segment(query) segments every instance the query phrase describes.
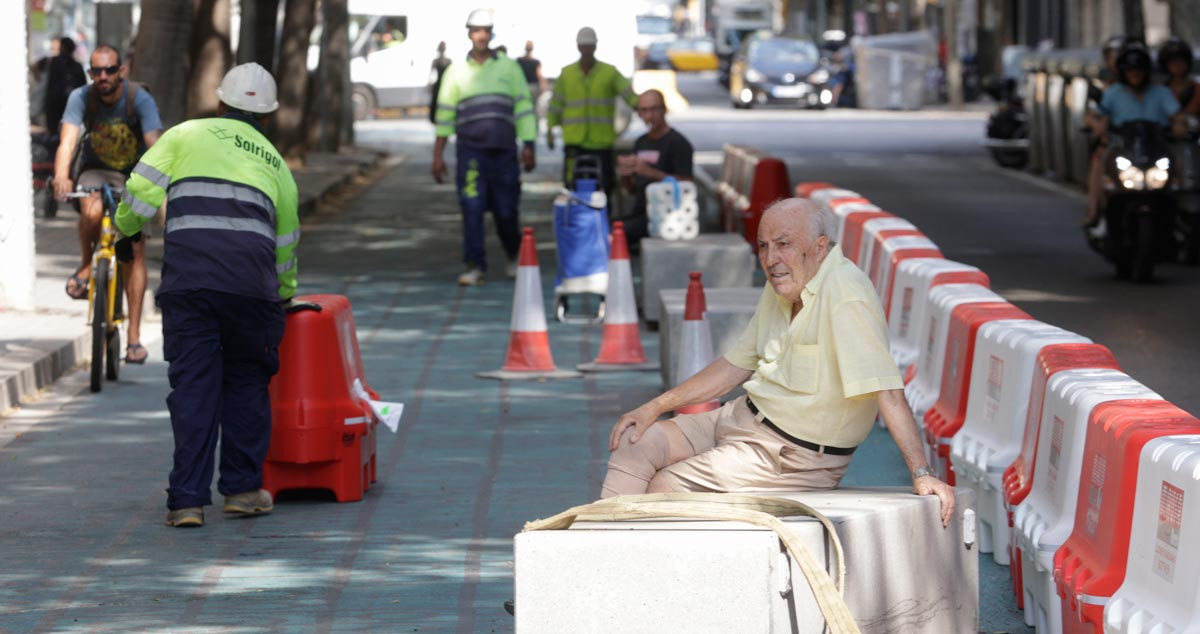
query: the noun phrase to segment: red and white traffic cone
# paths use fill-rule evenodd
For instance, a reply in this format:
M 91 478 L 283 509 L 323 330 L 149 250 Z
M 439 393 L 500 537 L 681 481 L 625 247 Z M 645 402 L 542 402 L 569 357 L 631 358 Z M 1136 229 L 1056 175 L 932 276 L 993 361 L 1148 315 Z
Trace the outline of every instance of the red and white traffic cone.
M 684 317 L 678 351 L 677 382 L 681 383 L 711 364 L 715 358 L 710 328 L 706 315 L 706 301 L 701 280 L 701 272 L 689 272 L 690 279 L 687 291 Z M 684 406 L 677 410 L 676 414 L 687 414 L 707 412 L 721 407 L 719 400 L 714 399 L 707 402 Z
M 540 274 L 532 228 L 526 227 L 523 234 L 518 261 L 518 270 L 512 312 L 509 343 L 505 362 L 500 370 L 476 373 L 476 377 L 504 380 L 555 378 L 571 378 L 580 376 L 579 372 L 558 369 L 553 360 L 549 344 Z
M 611 240 L 611 251 L 608 267 L 608 281 L 605 299 L 605 313 L 602 339 L 597 357 L 592 362 L 576 365 L 577 369 L 583 371 L 605 371 L 658 370 L 659 364 L 647 360 L 640 338 L 639 327 L 628 248 L 622 222 L 618 221 L 613 224 Z

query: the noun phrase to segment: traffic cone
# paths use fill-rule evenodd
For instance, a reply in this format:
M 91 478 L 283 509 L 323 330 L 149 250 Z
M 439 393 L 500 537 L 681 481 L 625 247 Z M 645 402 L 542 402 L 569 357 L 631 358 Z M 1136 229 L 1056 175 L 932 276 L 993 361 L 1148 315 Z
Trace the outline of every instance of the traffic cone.
M 681 383 L 709 365 L 715 359 L 709 323 L 706 318 L 706 301 L 701 280 L 701 272 L 689 272 L 690 281 L 687 291 L 684 318 L 682 325 L 676 376 L 677 382 Z M 720 402 L 716 399 L 703 403 L 688 405 L 677 410 L 676 414 L 686 414 L 707 412 L 721 407 Z
M 526 227 L 523 234 L 518 261 L 518 269 L 511 320 L 510 339 L 504 365 L 497 371 L 476 373 L 476 377 L 504 380 L 513 380 L 555 378 L 571 378 L 580 376 L 579 372 L 558 369 L 553 360 L 549 344 L 540 274 L 532 228 Z
M 611 253 L 608 265 L 608 281 L 605 299 L 605 310 L 603 334 L 598 355 L 592 362 L 576 365 L 580 371 L 658 370 L 659 364 L 647 361 L 640 339 L 639 328 L 628 248 L 622 222 L 618 221 L 613 224 L 611 240 Z

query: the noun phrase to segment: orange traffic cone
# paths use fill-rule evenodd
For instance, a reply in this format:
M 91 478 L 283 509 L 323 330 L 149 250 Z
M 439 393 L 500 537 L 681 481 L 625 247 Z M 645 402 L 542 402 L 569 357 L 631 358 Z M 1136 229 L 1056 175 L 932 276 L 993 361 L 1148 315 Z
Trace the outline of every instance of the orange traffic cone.
M 709 365 L 715 359 L 709 323 L 706 318 L 706 301 L 701 280 L 701 272 L 689 272 L 690 280 L 687 291 L 684 317 L 679 345 L 678 362 L 676 376 L 677 382 L 681 383 Z M 676 414 L 686 414 L 707 412 L 721 407 L 720 402 L 716 399 L 706 402 L 684 406 L 677 410 Z
M 504 380 L 555 378 L 571 378 L 580 376 L 579 372 L 558 369 L 553 360 L 549 344 L 540 274 L 532 228 L 525 227 L 519 253 L 517 278 L 511 320 L 511 333 L 505 362 L 500 370 L 476 373 L 476 377 Z
M 605 312 L 603 334 L 598 355 L 592 362 L 576 365 L 579 371 L 657 370 L 660 366 L 656 363 L 647 361 L 640 339 L 639 328 L 628 248 L 622 222 L 618 221 L 613 223 L 610 258 L 608 265 L 608 281 L 605 299 Z

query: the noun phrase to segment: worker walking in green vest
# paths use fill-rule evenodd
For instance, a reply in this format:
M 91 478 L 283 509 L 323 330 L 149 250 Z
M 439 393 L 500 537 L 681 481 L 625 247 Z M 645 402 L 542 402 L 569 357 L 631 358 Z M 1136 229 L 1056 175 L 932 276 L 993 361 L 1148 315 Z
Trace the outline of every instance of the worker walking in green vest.
M 553 127 L 561 126 L 564 149 L 564 167 L 563 178 L 568 187 L 574 187 L 575 167 L 581 157 L 590 156 L 599 163 L 601 187 L 610 197 L 615 179 L 614 174 L 613 146 L 617 137 L 614 122 L 617 97 L 623 100 L 632 108 L 636 108 L 637 97 L 629 81 L 613 65 L 597 60 L 595 54 L 598 39 L 595 30 L 589 27 L 579 29 L 576 40 L 580 56 L 579 61 L 563 68 L 555 84 L 547 118 L 547 144 L 553 149 L 555 142 Z

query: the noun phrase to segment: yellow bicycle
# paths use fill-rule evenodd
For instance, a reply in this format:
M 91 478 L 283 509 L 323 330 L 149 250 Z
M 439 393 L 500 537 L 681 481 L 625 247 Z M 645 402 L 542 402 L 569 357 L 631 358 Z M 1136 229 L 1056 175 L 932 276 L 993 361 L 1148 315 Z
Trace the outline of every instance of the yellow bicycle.
M 102 380 L 116 381 L 119 375 L 121 344 L 120 337 L 120 326 L 124 322 L 123 295 L 123 282 L 115 246 L 118 239 L 118 233 L 113 223 L 118 198 L 124 190 L 105 184 L 100 186 L 79 187 L 67 198 L 84 198 L 95 192 L 100 192 L 103 211 L 99 239 L 93 254 L 91 272 L 88 281 L 88 322 L 92 329 L 90 390 L 98 393 L 102 387 Z

